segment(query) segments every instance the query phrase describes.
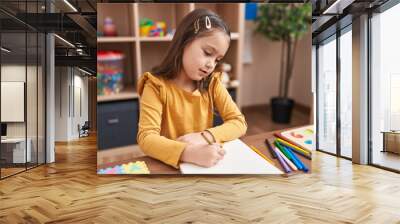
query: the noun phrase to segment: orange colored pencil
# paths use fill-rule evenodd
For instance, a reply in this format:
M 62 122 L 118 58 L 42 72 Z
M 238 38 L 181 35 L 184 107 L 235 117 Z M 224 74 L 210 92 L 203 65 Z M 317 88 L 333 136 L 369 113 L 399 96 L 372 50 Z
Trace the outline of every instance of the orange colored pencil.
M 266 156 L 259 151 L 258 149 L 251 145 L 249 145 L 251 149 L 261 156 L 263 158 L 272 164 L 274 164 L 274 162 Z

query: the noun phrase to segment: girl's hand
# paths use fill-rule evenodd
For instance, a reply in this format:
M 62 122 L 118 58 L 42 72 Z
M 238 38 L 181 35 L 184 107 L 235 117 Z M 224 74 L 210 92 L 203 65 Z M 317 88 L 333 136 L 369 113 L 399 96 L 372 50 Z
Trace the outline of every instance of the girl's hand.
M 223 159 L 223 157 L 225 153 L 224 149 L 220 148 L 220 144 L 214 144 L 210 145 L 206 144 L 198 145 L 200 144 L 188 144 L 184 150 L 181 156 L 181 161 L 186 162 L 192 163 L 203 167 L 211 167 L 217 164 L 219 160 Z
M 181 136 L 175 140 L 179 141 L 184 142 L 191 144 L 208 144 L 208 142 L 201 136 L 201 132 L 197 132 L 195 133 L 191 133 Z M 210 141 L 212 141 L 213 138 L 209 132 L 205 131 L 203 132 Z

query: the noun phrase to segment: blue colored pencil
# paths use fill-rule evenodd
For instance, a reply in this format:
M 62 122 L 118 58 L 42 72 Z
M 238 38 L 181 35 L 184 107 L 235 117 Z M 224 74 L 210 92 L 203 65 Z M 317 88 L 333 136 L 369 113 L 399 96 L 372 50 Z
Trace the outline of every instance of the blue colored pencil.
M 286 151 L 284 152 L 290 157 L 288 157 L 295 165 L 299 170 L 302 170 L 303 169 L 303 165 L 302 167 L 301 163 L 298 162 L 293 155 L 294 154 L 290 152 L 292 151 L 285 146 L 282 146 L 282 150 Z
M 293 159 L 297 161 L 297 163 L 298 163 L 302 166 L 302 170 L 305 172 L 308 172 L 308 167 L 303 163 L 302 162 L 293 152 L 290 147 L 287 147 L 287 150 L 289 153 L 293 158 Z
M 285 147 L 285 150 L 286 148 L 288 155 L 289 153 L 295 163 L 299 165 L 300 166 L 299 169 L 302 170 L 303 170 L 303 165 L 299 160 L 297 156 L 296 157 L 290 147 Z

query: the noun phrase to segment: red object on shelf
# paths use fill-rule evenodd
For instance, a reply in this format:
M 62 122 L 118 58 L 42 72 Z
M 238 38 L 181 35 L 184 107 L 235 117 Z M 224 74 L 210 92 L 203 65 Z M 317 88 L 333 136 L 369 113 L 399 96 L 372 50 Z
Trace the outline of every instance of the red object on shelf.
M 123 59 L 124 56 L 122 52 L 120 51 L 105 51 L 99 50 L 101 51 L 97 51 L 97 60 L 100 61 L 116 60 L 120 60 Z

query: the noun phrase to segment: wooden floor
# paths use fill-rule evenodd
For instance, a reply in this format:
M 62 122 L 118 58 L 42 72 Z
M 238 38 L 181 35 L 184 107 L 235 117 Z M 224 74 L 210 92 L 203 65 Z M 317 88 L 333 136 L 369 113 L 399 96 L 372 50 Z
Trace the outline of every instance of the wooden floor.
M 318 152 L 313 155 L 313 170 L 312 174 L 296 175 L 289 177 L 258 175 L 206 176 L 100 176 L 96 175 L 96 140 L 94 136 L 78 141 L 56 145 L 56 163 L 42 166 L 0 181 L 0 223 L 155 223 L 375 223 L 400 223 L 400 175 L 369 166 L 354 165 L 349 161 Z
M 0 168 L 1 170 L 1 177 L 3 178 L 17 173 L 25 171 L 26 169 L 25 167 L 21 168 L 20 167 L 16 168 L 10 168 L 6 167 L 8 168 Z
M 243 108 L 243 113 L 246 119 L 248 125 L 248 129 L 246 135 L 254 135 L 260 133 L 272 131 L 276 130 L 280 130 L 292 127 L 301 126 L 305 125 L 310 124 L 310 114 L 306 112 L 308 109 L 303 109 L 296 107 L 294 108 L 291 121 L 289 124 L 280 124 L 272 122 L 271 117 L 271 109 L 265 105 L 259 105 L 253 106 Z
M 373 159 L 372 157 L 373 164 L 374 164 L 386 167 L 397 170 L 400 170 L 400 154 L 396 154 L 391 152 L 382 152 L 379 150 L 375 150 L 373 153 Z
M 312 174 L 297 175 L 289 177 L 256 175 L 214 176 L 100 176 L 96 175 L 96 144 L 94 136 L 66 144 L 57 144 L 56 163 L 39 167 L 0 181 L 0 223 L 40 223 L 44 222 L 57 223 L 137 223 L 288 223 L 400 223 L 400 175 L 369 166 L 354 165 L 349 161 L 318 152 L 314 153 Z

